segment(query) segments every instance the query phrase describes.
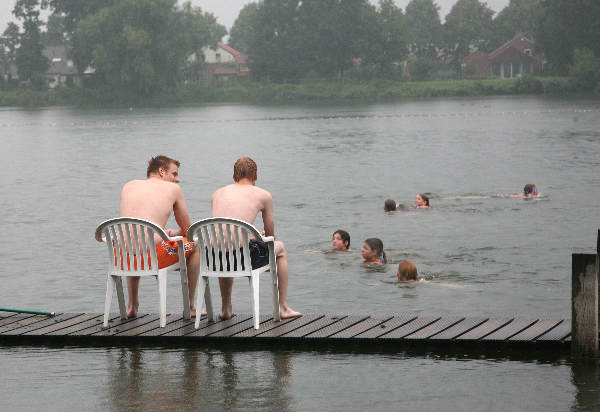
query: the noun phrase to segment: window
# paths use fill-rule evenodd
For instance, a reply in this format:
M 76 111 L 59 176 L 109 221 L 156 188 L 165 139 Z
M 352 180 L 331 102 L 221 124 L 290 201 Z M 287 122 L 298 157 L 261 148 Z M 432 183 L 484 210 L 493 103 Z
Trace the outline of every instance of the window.
M 531 56 L 532 54 L 532 53 L 531 49 L 524 49 L 524 54 L 528 56 Z
M 216 61 L 219 62 L 221 61 L 221 55 L 220 53 L 216 53 L 215 56 Z

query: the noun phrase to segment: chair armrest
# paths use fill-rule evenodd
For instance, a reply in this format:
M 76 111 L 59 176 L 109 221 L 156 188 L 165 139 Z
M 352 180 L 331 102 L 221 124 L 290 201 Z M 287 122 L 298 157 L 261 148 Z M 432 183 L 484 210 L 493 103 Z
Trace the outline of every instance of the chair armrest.
M 274 242 L 274 236 L 261 236 L 261 241 L 266 243 L 270 242 Z
M 169 237 L 169 239 L 167 240 L 177 242 L 181 240 L 183 240 L 183 236 L 172 236 L 174 237 Z

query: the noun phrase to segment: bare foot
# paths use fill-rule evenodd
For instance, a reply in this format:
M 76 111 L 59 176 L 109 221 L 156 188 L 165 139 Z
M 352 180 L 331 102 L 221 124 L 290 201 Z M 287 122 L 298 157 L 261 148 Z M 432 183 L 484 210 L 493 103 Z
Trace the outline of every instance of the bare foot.
M 190 314 L 191 318 L 195 318 L 196 316 L 196 309 L 195 307 L 191 307 L 190 310 Z M 202 316 L 206 316 L 207 314 L 207 313 L 206 309 L 203 309 L 200 315 Z
M 233 312 L 229 312 L 225 313 L 226 312 L 221 312 L 219 316 L 220 319 L 222 320 L 226 320 L 230 319 L 234 316 L 235 316 Z
M 281 319 L 286 319 L 298 317 L 302 316 L 303 315 L 299 312 L 292 310 L 290 307 L 286 306 L 284 307 L 280 306 L 280 310 L 279 311 Z
M 134 308 L 134 306 L 128 306 L 128 308 L 126 312 L 127 318 L 132 318 L 136 317 L 138 308 L 137 304 Z

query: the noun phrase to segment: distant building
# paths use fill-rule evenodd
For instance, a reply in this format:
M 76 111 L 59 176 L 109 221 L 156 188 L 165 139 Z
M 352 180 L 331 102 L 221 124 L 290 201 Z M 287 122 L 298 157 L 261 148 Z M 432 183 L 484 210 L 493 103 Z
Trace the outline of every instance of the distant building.
M 216 50 L 206 46 L 202 50 L 204 64 L 202 68 L 202 75 L 205 81 L 210 84 L 214 84 L 219 82 L 234 81 L 245 79 L 249 76 L 249 69 L 247 65 L 247 55 L 236 50 L 230 46 L 218 41 Z M 197 59 L 194 53 L 188 60 L 191 63 L 196 62 Z
M 49 60 L 49 67 L 46 73 L 46 77 L 48 82 L 48 87 L 51 89 L 64 85 L 79 84 L 80 80 L 76 67 L 73 62 L 68 56 L 68 51 L 67 46 L 59 45 L 57 46 L 48 46 L 43 49 L 42 54 Z
M 534 54 L 534 42 L 525 37 L 522 33 L 517 33 L 512 39 L 487 55 L 477 50 L 471 53 L 463 59 L 461 66 L 463 77 L 468 78 L 486 77 L 493 76 L 497 78 L 514 78 L 521 77 L 528 74 L 538 74 L 542 71 L 543 65 L 543 60 L 542 56 Z

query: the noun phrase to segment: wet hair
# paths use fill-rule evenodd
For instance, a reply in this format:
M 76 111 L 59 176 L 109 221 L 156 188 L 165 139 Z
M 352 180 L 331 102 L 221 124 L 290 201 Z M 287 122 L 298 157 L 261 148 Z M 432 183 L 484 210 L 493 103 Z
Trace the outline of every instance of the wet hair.
M 525 195 L 531 194 L 532 193 L 537 189 L 535 185 L 536 184 L 526 184 L 524 187 L 523 191 Z
M 378 238 L 369 238 L 364 241 L 364 242 L 368 245 L 370 249 L 375 251 L 377 252 L 376 256 L 378 257 L 382 256 L 384 261 L 387 261 L 386 255 L 384 250 L 383 249 L 383 242 Z
M 426 206 L 430 206 L 429 196 L 425 195 L 427 194 L 420 193 L 419 196 L 421 196 L 421 197 L 424 201 L 426 205 Z
M 389 211 L 395 211 L 397 207 L 396 206 L 396 202 L 392 199 L 386 199 L 384 203 L 384 211 L 388 212 Z
M 418 280 L 418 272 L 416 267 L 412 261 L 404 260 L 399 263 L 398 268 L 397 274 L 399 280 L 405 280 L 403 281 L 412 280 Z
M 333 234 L 335 237 L 335 234 L 339 234 L 341 238 L 344 243 L 347 242 L 346 247 L 346 249 L 349 249 L 350 245 L 350 237 L 349 233 L 345 231 L 340 229 L 341 230 L 336 230 Z
M 175 164 L 178 168 L 180 166 L 180 162 L 176 160 L 163 155 L 159 155 L 150 159 L 148 163 L 147 172 L 147 176 L 148 178 L 151 174 L 158 173 L 160 168 L 168 170 L 171 163 Z
M 233 177 L 235 182 L 237 182 L 243 178 L 247 178 L 248 179 L 253 180 L 256 175 L 257 171 L 257 166 L 255 162 L 251 158 L 247 157 L 242 157 L 235 162 L 234 167 L 234 175 Z

